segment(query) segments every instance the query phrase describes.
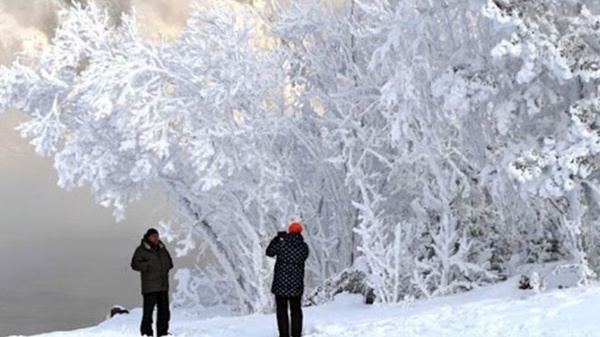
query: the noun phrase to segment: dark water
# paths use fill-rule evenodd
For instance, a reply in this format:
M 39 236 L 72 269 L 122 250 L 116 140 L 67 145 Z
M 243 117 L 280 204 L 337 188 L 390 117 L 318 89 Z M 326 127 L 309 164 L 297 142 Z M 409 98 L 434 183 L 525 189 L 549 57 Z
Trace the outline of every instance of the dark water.
M 46 241 L 28 240 L 15 240 L 0 246 L 0 336 L 19 334 L 26 335 L 48 331 L 65 330 L 94 325 L 103 320 L 112 305 L 119 304 L 128 307 L 139 306 L 139 281 L 134 272 L 129 269 L 128 260 L 133 242 L 123 239 L 114 240 L 83 238 L 73 238 L 58 241 L 50 239 Z

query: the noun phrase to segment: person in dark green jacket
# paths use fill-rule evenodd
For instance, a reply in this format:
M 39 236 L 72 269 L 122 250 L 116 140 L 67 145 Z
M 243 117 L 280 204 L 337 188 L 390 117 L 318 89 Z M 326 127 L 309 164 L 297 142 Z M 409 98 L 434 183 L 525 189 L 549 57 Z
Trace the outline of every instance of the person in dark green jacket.
M 143 299 L 143 314 L 140 331 L 143 336 L 153 336 L 152 319 L 153 312 L 155 305 L 157 308 L 157 325 L 156 325 L 158 336 L 168 336 L 168 332 L 170 316 L 169 303 L 169 272 L 173 267 L 172 259 L 166 247 L 160 239 L 158 231 L 150 227 L 144 236 L 140 244 L 136 249 L 131 262 L 131 268 L 141 273 L 141 284 Z

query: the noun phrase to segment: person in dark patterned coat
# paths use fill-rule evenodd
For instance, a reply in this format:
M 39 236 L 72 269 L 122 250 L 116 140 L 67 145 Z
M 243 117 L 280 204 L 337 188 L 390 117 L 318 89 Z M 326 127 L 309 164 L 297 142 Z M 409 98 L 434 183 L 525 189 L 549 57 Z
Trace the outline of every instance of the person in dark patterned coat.
M 294 222 L 289 225 L 288 232 L 280 232 L 269 244 L 266 251 L 267 256 L 276 258 L 275 268 L 273 282 L 271 291 L 275 295 L 279 337 L 290 337 L 290 327 L 288 313 L 288 303 L 291 311 L 291 337 L 300 337 L 302 332 L 303 315 L 301 305 L 301 300 L 304 290 L 304 276 L 305 262 L 309 254 L 309 249 L 302 236 L 303 226 L 298 222 Z

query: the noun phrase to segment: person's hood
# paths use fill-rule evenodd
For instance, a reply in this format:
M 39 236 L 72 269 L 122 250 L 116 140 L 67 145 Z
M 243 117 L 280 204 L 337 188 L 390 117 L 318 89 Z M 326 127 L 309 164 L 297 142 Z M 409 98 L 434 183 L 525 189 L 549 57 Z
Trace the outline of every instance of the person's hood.
M 143 248 L 148 250 L 152 250 L 152 248 L 151 244 L 144 239 L 142 239 L 141 242 L 141 244 Z M 165 246 L 161 240 L 159 240 L 158 245 L 159 249 L 164 249 L 165 247 Z

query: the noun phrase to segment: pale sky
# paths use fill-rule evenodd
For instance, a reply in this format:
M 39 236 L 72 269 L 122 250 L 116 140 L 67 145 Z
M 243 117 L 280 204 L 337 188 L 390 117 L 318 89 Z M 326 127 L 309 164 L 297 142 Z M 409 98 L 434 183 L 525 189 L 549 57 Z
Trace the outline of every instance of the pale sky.
M 67 232 L 72 230 L 83 231 L 72 227 L 86 227 L 90 230 L 103 228 L 101 224 L 114 223 L 109 211 L 93 204 L 91 196 L 85 190 L 68 193 L 56 187 L 57 175 L 53 168 L 51 159 L 37 157 L 27 140 L 22 140 L 14 128 L 27 117 L 14 112 L 0 116 L 0 229 L 25 232 L 28 227 L 54 227 L 63 229 Z M 24 48 L 43 46 L 57 24 L 56 11 L 71 0 L 0 0 L 0 63 L 8 64 L 14 57 L 14 53 Z M 189 12 L 190 0 L 99 0 L 123 11 L 135 4 L 140 21 L 148 24 L 151 31 L 173 34 L 183 25 Z M 146 215 L 139 215 L 134 212 L 123 225 L 112 225 L 112 230 L 127 226 L 129 222 L 135 223 L 143 222 L 146 228 L 148 220 Z M 12 223 L 16 221 L 25 223 L 18 231 Z M 65 213 L 74 220 L 64 219 Z M 138 221 L 135 216 L 142 217 L 144 221 Z M 35 207 L 37 212 L 30 212 Z M 37 226 L 41 222 L 46 224 Z
M 0 0 L 0 63 L 9 61 L 15 51 L 22 49 L 46 44 L 48 38 L 52 33 L 57 24 L 57 11 L 74 0 Z M 94 0 L 106 8 L 116 16 L 134 6 L 140 23 L 148 28 L 150 34 L 173 35 L 177 33 L 183 25 L 188 16 L 192 0 Z M 199 0 L 201 2 L 210 0 Z
M 82 235 L 99 235 L 106 237 L 117 235 L 134 235 L 149 226 L 154 226 L 156 219 L 161 216 L 150 210 L 157 205 L 151 205 L 145 213 L 143 205 L 134 207 L 131 214 L 123 223 L 117 224 L 111 214 L 111 210 L 95 205 L 88 189 L 82 189 L 69 192 L 56 187 L 57 175 L 51 158 L 42 158 L 36 155 L 26 139 L 22 139 L 14 129 L 25 117 L 15 112 L 0 115 L 0 233 L 0 242 L 9 237 L 29 237 L 31 233 L 35 232 L 53 237 L 76 237 Z M 33 234 L 36 238 L 41 236 Z

